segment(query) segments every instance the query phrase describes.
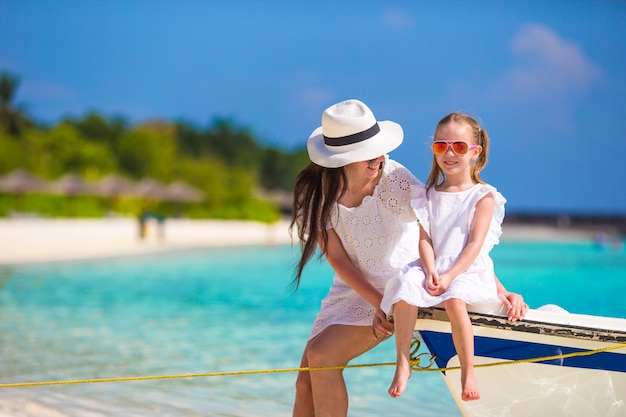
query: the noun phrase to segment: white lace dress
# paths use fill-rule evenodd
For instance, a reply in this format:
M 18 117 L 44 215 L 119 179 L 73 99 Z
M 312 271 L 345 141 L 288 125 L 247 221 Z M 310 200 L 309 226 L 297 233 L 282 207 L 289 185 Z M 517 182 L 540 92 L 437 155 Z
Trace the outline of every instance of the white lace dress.
M 381 307 L 386 313 L 390 313 L 394 304 L 401 299 L 414 306 L 423 307 L 435 306 L 450 298 L 462 299 L 468 304 L 499 303 L 494 277 L 494 266 L 489 254 L 494 245 L 498 243 L 502 232 L 501 225 L 504 218 L 504 205 L 507 201 L 495 188 L 487 184 L 478 184 L 468 190 L 461 192 L 440 192 L 431 187 L 427 202 L 418 198 L 412 201 L 419 220 L 432 241 L 436 260 L 436 270 L 441 274 L 448 270 L 454 263 L 466 244 L 478 201 L 487 195 L 492 194 L 494 198 L 494 214 L 483 246 L 477 257 L 467 271 L 454 279 L 445 293 L 439 296 L 432 296 L 425 289 L 425 275 L 419 261 L 407 266 L 401 275 L 389 281 L 385 289 Z
M 411 205 L 411 200 L 425 199 L 425 186 L 402 165 L 386 157 L 383 173 L 372 196 L 367 196 L 358 207 L 348 208 L 338 204 L 331 215 L 329 227 L 334 229 L 355 266 L 361 271 L 372 284 L 382 292 L 388 280 L 398 275 L 406 264 L 416 260 L 419 256 L 418 247 L 419 230 L 416 215 Z M 314 322 L 310 338 L 315 336 L 326 327 L 333 324 L 340 324 L 360 326 L 371 326 L 376 309 L 347 284 L 336 274 L 332 285 L 321 305 L 321 309 Z

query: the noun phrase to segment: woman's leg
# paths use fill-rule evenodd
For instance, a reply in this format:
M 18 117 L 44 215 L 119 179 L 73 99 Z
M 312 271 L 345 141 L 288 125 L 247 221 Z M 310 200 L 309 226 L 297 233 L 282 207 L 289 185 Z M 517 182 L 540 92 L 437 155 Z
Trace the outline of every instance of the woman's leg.
M 332 417 L 337 416 L 346 417 L 348 408 L 348 397 L 342 369 L 334 370 L 321 370 L 299 373 L 296 385 L 296 399 L 293 412 L 293 417 Z M 335 366 L 342 366 L 369 350 L 386 338 L 374 339 L 369 326 L 332 325 L 325 329 L 307 344 L 302 361 L 302 366 L 314 367 Z
M 461 396 L 463 401 L 478 400 L 480 396 L 474 371 L 474 343 L 472 327 L 467 311 L 467 305 L 463 300 L 457 299 L 449 299 L 443 303 L 451 323 L 452 336 L 456 351 L 459 358 L 461 369 L 461 377 L 462 391 Z
M 401 300 L 394 305 L 393 312 L 396 342 L 397 363 L 394 378 L 388 391 L 389 395 L 395 398 L 400 396 L 406 390 L 407 382 L 411 375 L 410 360 L 410 347 L 418 311 L 418 308 Z
M 293 411 L 293 417 L 314 417 L 315 415 L 313 404 L 312 392 L 310 376 L 308 371 L 299 371 L 296 382 L 296 393 Z M 309 341 L 306 346 L 301 360 L 300 367 L 305 368 L 309 366 L 307 357 L 309 345 L 310 345 L 311 341 Z

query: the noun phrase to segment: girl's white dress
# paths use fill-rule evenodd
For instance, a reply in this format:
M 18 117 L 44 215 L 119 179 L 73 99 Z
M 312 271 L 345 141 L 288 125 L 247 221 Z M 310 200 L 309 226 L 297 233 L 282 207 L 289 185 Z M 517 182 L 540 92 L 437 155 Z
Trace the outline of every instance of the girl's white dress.
M 333 228 L 341 240 L 346 251 L 354 264 L 381 293 L 390 279 L 399 275 L 405 265 L 416 260 L 419 256 L 418 245 L 419 229 L 415 212 L 410 201 L 425 200 L 425 186 L 402 165 L 386 157 L 382 175 L 372 195 L 365 198 L 359 206 L 350 209 L 337 203 L 326 228 Z M 339 277 L 335 275 L 327 296 L 322 300 L 321 309 L 315 320 L 310 335 L 311 339 L 326 327 L 333 324 L 340 324 L 362 326 L 371 326 L 376 309 Z
M 425 276 L 420 261 L 408 265 L 398 277 L 389 281 L 385 288 L 381 308 L 388 314 L 392 312 L 393 304 L 401 300 L 418 307 L 431 307 L 451 298 L 463 299 L 467 304 L 481 304 L 499 302 L 494 277 L 494 266 L 489 254 L 494 245 L 498 243 L 502 232 L 501 224 L 504 218 L 504 210 L 505 198 L 493 187 L 487 184 L 477 184 L 464 192 L 440 192 L 431 187 L 426 201 L 419 197 L 414 199 L 411 203 L 415 209 L 419 221 L 432 240 L 435 256 L 437 273 L 444 273 L 452 266 L 466 244 L 478 201 L 490 193 L 494 199 L 494 214 L 482 248 L 475 260 L 465 273 L 458 275 L 451 283 L 446 292 L 439 296 L 432 296 L 425 289 Z

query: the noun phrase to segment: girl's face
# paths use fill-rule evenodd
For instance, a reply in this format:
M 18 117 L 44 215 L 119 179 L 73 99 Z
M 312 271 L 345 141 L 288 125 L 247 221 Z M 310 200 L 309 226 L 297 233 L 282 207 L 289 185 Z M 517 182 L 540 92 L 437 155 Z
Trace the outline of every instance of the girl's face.
M 446 150 L 442 153 L 435 152 L 435 156 L 438 166 L 445 172 L 446 176 L 456 175 L 465 173 L 469 174 L 472 162 L 477 158 L 482 151 L 482 147 L 476 144 L 470 129 L 467 125 L 454 122 L 451 122 L 439 127 L 435 134 L 434 142 L 442 141 L 449 142 Z M 468 145 L 465 151 L 463 144 L 453 144 L 453 142 L 464 142 Z M 443 148 L 444 144 L 434 145 Z M 466 151 L 465 155 L 461 152 Z

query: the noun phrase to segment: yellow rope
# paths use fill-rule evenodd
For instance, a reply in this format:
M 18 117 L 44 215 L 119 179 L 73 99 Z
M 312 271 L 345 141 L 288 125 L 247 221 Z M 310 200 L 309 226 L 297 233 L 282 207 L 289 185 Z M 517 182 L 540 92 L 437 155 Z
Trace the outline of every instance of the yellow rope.
M 0 388 L 30 387 L 58 385 L 70 385 L 94 383 L 138 381 L 172 379 L 227 376 L 281 373 L 308 371 L 331 370 L 356 368 L 390 366 L 394 366 L 396 362 L 388 362 L 386 363 L 345 365 L 321 367 L 307 367 L 274 369 L 205 373 L 151 376 L 127 377 L 92 379 L 57 381 L 25 382 L 21 383 L 8 383 L 0 384 Z M 511 361 L 505 361 L 475 365 L 475 368 L 480 368 L 546 361 L 581 356 L 587 356 L 608 351 L 626 348 L 626 343 L 618 345 L 611 346 L 588 351 L 577 352 L 566 354 L 540 357 Z M 460 367 L 437 368 L 421 367 L 419 365 L 420 360 L 411 360 L 411 366 L 414 371 L 423 372 L 442 372 L 455 370 L 459 370 Z
M 12 383 L 0 384 L 0 388 L 24 387 L 28 387 L 50 385 L 64 385 L 111 382 L 137 381 L 186 378 L 248 375 L 276 373 L 283 373 L 305 371 L 330 370 L 338 369 L 383 366 L 395 365 L 395 363 L 380 363 L 378 364 L 344 365 L 321 367 L 311 367 L 291 368 L 273 369 L 225 372 L 202 373 L 169 375 L 107 378 L 95 379 L 56 381 L 29 382 L 19 383 Z

